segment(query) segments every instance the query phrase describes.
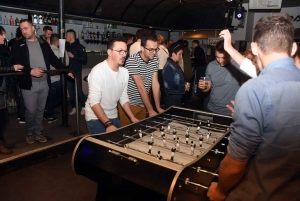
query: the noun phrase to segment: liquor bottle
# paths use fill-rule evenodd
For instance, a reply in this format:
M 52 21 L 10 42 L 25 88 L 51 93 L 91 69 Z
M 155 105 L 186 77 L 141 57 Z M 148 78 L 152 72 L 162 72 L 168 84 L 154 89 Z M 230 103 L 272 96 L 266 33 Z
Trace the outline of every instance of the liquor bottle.
M 13 35 L 13 33 L 11 31 L 11 36 L 10 40 L 14 38 Z
M 15 23 L 16 26 L 19 26 L 19 20 L 20 19 L 16 18 Z
M 55 20 L 55 18 L 53 16 L 51 20 L 51 25 L 56 25 Z
M 2 26 L 3 23 L 2 16 L 0 14 L 0 23 Z
M 59 19 L 55 18 L 55 25 L 59 26 L 58 25 L 58 20 Z
M 77 29 L 76 32 L 76 39 L 79 39 L 79 33 Z
M 51 23 L 52 21 L 50 16 L 49 15 L 48 13 L 48 25 L 49 25 L 53 24 Z
M 91 18 L 90 27 L 91 28 L 93 28 L 93 20 Z
M 2 24 L 7 25 L 8 25 L 8 20 L 6 16 L 4 18 L 4 23 Z
M 41 15 L 39 15 L 39 22 L 38 20 L 39 24 L 43 24 L 43 16 Z
M 38 17 L 35 13 L 33 17 L 33 22 L 34 24 L 38 24 Z
M 44 25 L 47 25 L 48 23 L 48 12 L 47 15 L 44 15 L 43 22 Z
M 13 26 L 14 26 L 14 18 L 13 20 L 12 15 L 9 20 L 10 25 Z
M 32 14 L 30 12 L 28 15 L 28 19 L 31 23 L 32 21 Z M 37 23 L 36 21 L 35 23 Z M 35 16 L 36 16 L 36 15 L 35 14 Z M 34 22 L 33 21 L 33 23 L 34 23 Z
M 81 34 L 81 39 L 84 40 L 84 33 L 83 28 Z

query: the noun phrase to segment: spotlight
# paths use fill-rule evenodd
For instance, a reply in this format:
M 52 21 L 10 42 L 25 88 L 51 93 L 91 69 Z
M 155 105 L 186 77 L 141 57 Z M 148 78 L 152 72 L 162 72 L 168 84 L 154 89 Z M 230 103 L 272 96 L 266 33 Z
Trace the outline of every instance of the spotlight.
M 235 18 L 239 20 L 243 19 L 245 11 L 246 12 L 247 12 L 244 7 L 240 6 L 237 6 L 239 7 L 235 9 Z

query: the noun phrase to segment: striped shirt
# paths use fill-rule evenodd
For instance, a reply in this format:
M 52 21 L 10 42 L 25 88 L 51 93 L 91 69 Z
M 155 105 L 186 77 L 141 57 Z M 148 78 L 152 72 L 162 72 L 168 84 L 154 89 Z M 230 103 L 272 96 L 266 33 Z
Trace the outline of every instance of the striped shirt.
M 128 94 L 130 102 L 131 105 L 144 107 L 144 104 L 141 97 L 137 87 L 134 81 L 133 80 L 131 75 L 141 75 L 144 85 L 148 93 L 149 93 L 152 85 L 152 82 L 153 74 L 158 71 L 158 58 L 154 56 L 154 59 L 149 61 L 148 63 L 143 60 L 140 55 L 140 51 L 138 53 L 131 55 L 126 62 L 125 66 L 128 70 L 130 77 L 129 75 L 128 90 Z

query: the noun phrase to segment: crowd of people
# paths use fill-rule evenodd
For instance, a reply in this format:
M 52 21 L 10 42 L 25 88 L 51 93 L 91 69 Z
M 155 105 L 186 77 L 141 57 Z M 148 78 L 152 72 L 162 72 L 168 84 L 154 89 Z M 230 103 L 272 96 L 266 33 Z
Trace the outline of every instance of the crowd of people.
M 79 101 L 82 107 L 81 114 L 85 114 L 88 129 L 90 134 L 110 132 L 124 126 L 161 113 L 170 106 L 187 106 L 191 93 L 191 83 L 198 82 L 197 88 L 203 93 L 209 93 L 207 104 L 204 108 L 206 111 L 224 115 L 233 115 L 233 120 L 227 153 L 221 164 L 217 183 L 212 183 L 208 190 L 208 197 L 212 200 L 282 200 L 285 196 L 292 200 L 300 200 L 297 189 L 300 184 L 299 175 L 299 163 L 296 159 L 299 155 L 300 129 L 298 103 L 300 96 L 300 54 L 294 41 L 294 27 L 290 16 L 275 15 L 261 18 L 254 27 L 254 37 L 249 50 L 242 54 L 233 47 L 230 31 L 224 30 L 219 34 L 222 39 L 215 45 L 215 59 L 207 64 L 205 54 L 197 40 L 191 41 L 194 52 L 194 69 L 192 69 L 188 41 L 167 41 L 160 35 L 155 36 L 142 29 L 137 30 L 135 43 L 132 36 L 127 36 L 127 41 L 123 38 L 112 38 L 107 45 L 107 59 L 93 67 L 88 77 L 89 91 L 87 101 L 81 89 L 82 75 L 82 64 L 86 62 L 85 48 L 77 42 L 74 30 L 67 30 L 66 35 L 66 51 L 68 69 L 72 69 L 78 81 L 78 90 Z M 55 68 L 67 68 L 58 58 L 58 36 L 46 27 L 42 38 L 37 38 L 34 33 L 35 29 L 31 22 L 25 19 L 20 22 L 22 37 L 17 39 L 11 46 L 11 52 L 4 46 L 5 30 L 0 25 L 0 53 L 1 65 L 0 72 L 22 71 L 26 74 L 18 79 L 19 86 L 26 110 L 25 114 L 26 140 L 29 145 L 35 141 L 46 142 L 47 140 L 42 134 L 44 116 L 48 122 L 58 120 L 53 115 L 53 109 L 59 101 L 56 94 L 60 87 L 59 78 L 45 74 L 44 70 Z M 12 146 L 3 139 L 3 132 L 8 113 L 3 102 L 7 84 L 0 76 L 0 113 L 1 117 L 0 138 L 0 154 L 10 154 Z M 70 79 L 68 85 L 72 107 L 71 115 L 76 113 L 74 80 Z

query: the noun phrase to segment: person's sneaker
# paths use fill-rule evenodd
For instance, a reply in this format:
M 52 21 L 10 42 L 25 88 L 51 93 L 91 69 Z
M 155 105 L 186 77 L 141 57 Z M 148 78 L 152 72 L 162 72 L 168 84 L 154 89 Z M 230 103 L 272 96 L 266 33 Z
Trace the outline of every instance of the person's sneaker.
M 25 118 L 21 118 L 23 117 L 19 118 L 19 122 L 20 124 L 24 124 L 25 122 Z
M 29 144 L 33 144 L 34 142 L 34 137 L 31 135 L 27 135 L 26 138 L 26 142 Z
M 83 106 L 81 110 L 81 115 L 85 115 L 85 108 Z
M 71 113 L 70 111 L 69 115 L 74 115 L 76 112 L 76 108 L 72 108 Z
M 11 149 L 6 148 L 4 145 L 0 145 L 0 154 L 6 154 L 4 155 L 8 154 L 12 154 L 13 153 Z
M 34 140 L 38 141 L 42 143 L 47 142 L 47 140 L 43 135 L 39 134 L 40 135 L 35 135 L 34 138 Z
M 50 123 L 51 123 L 58 120 L 58 118 L 54 117 L 50 118 L 46 118 L 47 122 Z

